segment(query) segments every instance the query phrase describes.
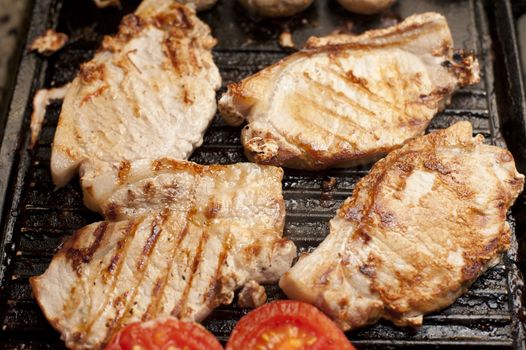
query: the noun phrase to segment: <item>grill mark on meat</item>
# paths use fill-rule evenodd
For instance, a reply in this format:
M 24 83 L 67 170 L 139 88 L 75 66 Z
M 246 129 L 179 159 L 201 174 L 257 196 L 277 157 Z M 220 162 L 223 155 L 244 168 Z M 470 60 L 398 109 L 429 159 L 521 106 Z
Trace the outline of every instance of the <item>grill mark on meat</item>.
M 164 31 L 175 32 L 171 34 L 176 34 L 181 29 L 186 30 L 190 30 L 194 28 L 193 23 L 190 17 L 186 12 L 187 10 L 181 7 L 177 6 L 172 6 L 169 10 L 157 15 L 153 19 L 153 24 L 159 29 Z
M 105 216 L 111 221 L 115 221 L 118 213 L 118 209 L 119 209 L 118 205 L 112 202 L 110 202 L 103 211 Z
M 310 76 L 310 75 L 306 74 L 303 76 L 312 84 L 316 86 L 319 90 L 324 91 L 332 97 L 336 96 L 344 100 L 346 104 L 350 105 L 358 111 L 356 112 L 361 112 L 371 117 L 375 118 L 378 116 L 375 112 L 368 109 L 354 100 L 350 98 L 342 92 L 334 89 L 330 86 L 321 83 Z M 322 106 L 325 110 L 330 111 L 336 116 L 340 117 L 343 119 L 354 122 L 348 118 L 341 116 L 327 107 L 326 106 Z M 364 128 L 356 124 L 354 125 L 361 130 Z
M 133 220 L 128 224 L 123 237 L 117 244 L 117 250 L 115 254 L 112 258 L 109 265 L 103 273 L 103 278 L 107 280 L 112 279 L 111 292 L 104 295 L 105 301 L 98 311 L 85 327 L 83 332 L 87 334 L 90 332 L 93 325 L 110 304 L 110 296 L 114 295 L 117 283 L 129 249 L 131 243 L 135 237 L 138 227 L 144 220 L 143 218 L 137 220 Z M 126 291 L 126 295 L 118 297 L 112 304 L 112 305 L 116 310 L 127 296 Z
M 103 85 L 93 92 L 90 93 L 83 97 L 80 103 L 80 107 L 81 107 L 95 97 L 97 97 L 103 94 L 109 87 L 108 85 Z M 79 140 L 80 142 L 80 137 Z
M 140 17 L 135 14 L 131 14 L 124 16 L 122 21 L 119 27 L 119 31 L 114 38 L 108 37 L 105 38 L 102 48 L 111 52 L 115 52 L 118 46 L 120 52 L 120 47 L 124 46 L 124 44 L 128 42 L 135 37 L 137 37 L 146 25 L 145 21 Z M 115 42 L 115 41 L 119 41 L 121 44 L 117 46 Z
M 330 67 L 325 68 L 330 72 L 343 81 L 351 83 L 354 86 L 356 90 L 363 92 L 369 99 L 382 105 L 387 108 L 396 112 L 400 116 L 404 116 L 406 113 L 395 104 L 387 100 L 383 97 L 377 94 L 372 91 L 365 85 L 360 83 L 356 83 L 355 79 L 363 79 L 359 78 L 354 79 L 349 77 L 349 72 L 354 77 L 352 71 L 348 71 L 346 72 L 344 68 L 338 60 L 335 60 L 336 66 L 342 71 L 338 72 Z M 348 98 L 349 100 L 354 102 L 354 100 Z
M 87 84 L 92 83 L 97 80 L 103 81 L 105 78 L 105 66 L 102 64 L 96 64 L 92 62 L 88 62 L 81 65 L 79 72 L 79 76 L 82 82 Z
M 82 264 L 88 264 L 91 260 L 94 254 L 98 249 L 106 231 L 108 226 L 108 222 L 101 222 L 97 228 L 93 233 L 95 239 L 93 243 L 87 248 L 73 248 L 73 246 L 66 250 L 65 254 L 67 259 L 71 262 L 73 269 L 76 273 L 79 278 L 82 270 Z
M 173 244 L 170 254 L 170 262 L 168 265 L 166 270 L 163 275 L 164 277 L 160 283 L 159 293 L 155 296 L 158 298 L 153 299 L 148 308 L 146 314 L 150 316 L 154 316 L 159 313 L 159 309 L 165 290 L 166 286 L 171 278 L 173 278 L 172 273 L 173 267 L 175 266 L 177 251 L 181 243 L 187 235 L 188 231 L 188 224 L 189 220 L 190 212 L 187 212 L 185 220 L 185 225 L 179 233 L 176 239 L 175 238 Z
M 159 219 L 153 220 L 151 228 L 150 235 L 147 240 L 142 250 L 142 253 L 136 265 L 137 271 L 144 272 L 152 252 L 163 230 L 162 225 L 166 220 L 168 210 L 164 210 L 166 211 L 161 214 L 161 222 L 156 221 Z
M 318 103 L 318 102 L 306 96 L 303 96 L 299 94 L 295 94 L 294 101 L 300 101 L 301 105 L 307 104 L 321 112 L 329 115 L 339 120 L 344 124 L 346 124 L 349 128 L 353 128 L 364 131 L 364 128 L 358 124 L 357 124 L 351 119 L 339 114 L 331 109 Z M 310 120 L 304 117 L 300 113 L 295 113 L 291 115 L 292 119 L 297 120 L 298 115 L 300 120 L 306 123 L 308 122 L 333 135 L 339 139 L 344 141 L 356 147 L 356 143 L 352 141 L 346 137 L 327 128 L 323 127 L 323 124 L 318 123 L 314 120 Z
M 207 219 L 211 219 L 216 218 L 218 213 L 220 212 L 222 207 L 220 202 L 214 201 L 212 198 L 209 202 L 207 206 L 204 214 Z
M 131 169 L 131 165 L 129 161 L 127 160 L 122 160 L 119 165 L 118 176 L 118 180 L 120 184 L 124 184 L 126 182 Z
M 132 303 L 136 298 L 139 288 L 142 284 L 145 276 L 146 268 L 150 260 L 152 250 L 155 249 L 155 246 L 163 230 L 161 229 L 167 218 L 166 210 L 152 221 L 150 235 L 146 241 L 145 245 L 143 246 L 142 253 L 136 266 L 138 277 L 134 287 L 128 291 L 133 291 L 129 301 L 128 301 L 120 314 L 118 312 L 111 324 L 108 327 L 107 335 L 103 342 L 104 344 L 108 342 L 114 331 L 121 329 L 126 320 L 129 316 L 129 313 L 132 307 Z M 126 258 L 122 259 L 126 261 Z
M 198 245 L 196 249 L 196 253 L 193 260 L 190 270 L 190 275 L 186 278 L 188 281 L 178 303 L 172 312 L 172 315 L 180 319 L 184 318 L 188 310 L 187 302 L 190 290 L 191 290 L 194 278 L 197 271 L 202 261 L 203 248 L 208 240 L 208 233 L 206 229 L 204 229 L 200 237 Z
M 210 308 L 214 308 L 222 304 L 227 304 L 229 300 L 225 300 L 222 298 L 226 297 L 221 294 L 222 287 L 224 282 L 221 277 L 223 276 L 222 272 L 228 253 L 232 248 L 231 246 L 232 234 L 228 233 L 226 238 L 223 241 L 223 248 L 218 258 L 218 263 L 215 274 L 210 283 L 207 289 L 208 292 L 204 295 L 203 304 L 207 304 Z M 218 298 L 220 295 L 222 299 Z

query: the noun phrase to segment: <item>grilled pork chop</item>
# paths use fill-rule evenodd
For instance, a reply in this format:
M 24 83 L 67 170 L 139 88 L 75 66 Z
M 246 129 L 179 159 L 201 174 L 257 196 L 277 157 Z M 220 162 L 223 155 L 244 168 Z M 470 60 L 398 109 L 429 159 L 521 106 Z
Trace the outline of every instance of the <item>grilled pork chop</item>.
M 217 67 L 213 63 L 211 50 L 216 41 L 210 34 L 210 28 L 197 18 L 193 10 L 172 0 L 144 0 L 135 13 L 124 18 L 116 37 L 105 37 L 102 47 L 91 61 L 82 65 L 78 76 L 72 83 L 66 95 L 54 140 L 51 159 L 51 168 L 54 182 L 58 186 L 63 186 L 76 174 L 81 164 L 86 160 L 98 160 L 98 166 L 108 163 L 145 158 L 172 157 L 185 160 L 195 148 L 201 145 L 204 133 L 216 111 L 215 90 L 219 88 L 221 80 Z
M 374 30 L 358 36 L 342 34 L 310 39 L 305 49 L 292 55 L 238 83 L 230 84 L 226 93 L 219 102 L 219 108 L 226 122 L 231 125 L 241 125 L 246 119 L 248 123 L 242 131 L 242 142 L 248 159 L 260 163 L 315 170 L 332 167 L 346 167 L 370 161 L 399 146 L 407 139 L 423 134 L 432 117 L 448 103 L 451 94 L 457 87 L 477 82 L 479 78 L 478 62 L 471 55 L 453 54 L 451 35 L 445 17 L 435 13 L 427 13 L 410 17 L 403 22 L 388 29 Z
M 100 349 L 114 332 L 127 323 L 170 315 L 189 321 L 201 321 L 218 305 L 231 303 L 235 290 L 246 284 L 277 282 L 280 276 L 289 269 L 296 254 L 295 245 L 282 237 L 285 213 L 281 189 L 282 169 L 246 163 L 226 166 L 204 166 L 165 158 L 154 161 L 140 161 L 130 164 L 126 173 L 121 169 L 91 180 L 97 192 L 91 194 L 98 201 L 98 208 L 114 221 L 99 222 L 85 227 L 75 233 L 64 245 L 43 275 L 30 279 L 34 294 L 45 315 L 53 326 L 60 331 L 67 346 L 73 349 Z
M 447 129 L 412 140 L 377 163 L 357 185 L 352 196 L 346 201 L 330 224 L 330 234 L 313 253 L 300 259 L 296 265 L 280 279 L 280 286 L 289 297 L 313 303 L 327 313 L 345 330 L 371 324 L 382 318 L 390 320 L 399 325 L 421 325 L 424 314 L 446 307 L 467 290 L 475 279 L 499 261 L 501 255 L 509 246 L 510 228 L 506 220 L 506 212 L 523 188 L 524 176 L 517 172 L 512 155 L 506 150 L 494 146 L 484 145 L 482 135 L 473 138 L 470 123 L 460 122 Z

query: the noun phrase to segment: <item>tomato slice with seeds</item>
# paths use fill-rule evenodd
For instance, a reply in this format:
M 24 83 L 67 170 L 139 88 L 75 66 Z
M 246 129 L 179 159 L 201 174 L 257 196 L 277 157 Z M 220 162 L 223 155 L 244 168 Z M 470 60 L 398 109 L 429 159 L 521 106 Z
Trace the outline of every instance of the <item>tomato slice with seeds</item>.
M 340 329 L 325 315 L 312 305 L 297 301 L 282 300 L 273 302 L 262 306 L 246 315 L 236 324 L 225 350 L 350 350 L 354 348 Z
M 223 348 L 216 338 L 202 326 L 196 323 L 182 322 L 174 318 L 168 318 L 136 323 L 128 325 L 116 334 L 114 336 L 105 350 L 191 350 L 223 350 Z

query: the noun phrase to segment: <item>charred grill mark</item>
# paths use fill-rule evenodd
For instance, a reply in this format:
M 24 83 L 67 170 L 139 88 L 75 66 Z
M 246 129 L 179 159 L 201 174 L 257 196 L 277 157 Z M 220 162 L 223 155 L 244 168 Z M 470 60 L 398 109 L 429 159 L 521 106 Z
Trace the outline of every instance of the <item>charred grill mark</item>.
M 87 84 L 92 83 L 98 80 L 102 81 L 105 80 L 105 66 L 102 64 L 97 64 L 93 62 L 88 62 L 81 65 L 79 73 L 79 76 L 82 82 Z
M 139 225 L 142 223 L 143 219 L 130 221 L 125 230 L 123 238 L 117 243 L 117 250 L 115 254 L 112 258 L 109 265 L 103 273 L 103 278 L 105 278 L 107 282 L 110 278 L 112 279 L 111 292 L 104 294 L 105 299 L 104 304 L 94 316 L 86 325 L 84 329 L 84 333 L 89 333 L 93 325 L 101 316 L 103 312 L 105 312 L 110 303 L 109 297 L 115 293 L 116 286 L 130 246 L 135 236 Z M 117 298 L 110 304 L 117 310 L 122 304 L 130 291 L 127 291 Z
M 139 272 L 143 272 L 146 267 L 145 263 L 149 260 L 151 254 L 158 240 L 163 229 L 159 226 L 164 222 L 158 222 L 156 218 L 152 223 L 150 234 L 142 250 L 142 253 L 136 265 L 136 267 Z
M 80 103 L 80 106 L 82 106 L 86 103 L 90 101 L 90 100 L 103 94 L 109 87 L 107 84 L 105 84 L 93 92 L 89 93 L 83 97 Z
M 123 45 L 139 34 L 143 29 L 146 25 L 145 21 L 137 15 L 133 14 L 129 14 L 124 17 L 119 27 L 119 31 L 115 37 L 115 39 Z M 110 49 L 112 51 L 116 49 L 114 45 L 107 45 L 108 47 L 102 46 L 106 49 Z
M 119 208 L 116 203 L 110 202 L 107 206 L 103 211 L 108 220 L 113 221 L 115 221 L 117 217 L 118 213 L 118 208 Z
M 179 41 L 179 39 L 169 36 L 165 39 L 164 43 L 165 53 L 167 57 L 168 57 L 174 68 L 174 69 L 180 73 L 180 66 L 178 56 L 177 49 L 180 48 Z
M 131 169 L 131 163 L 127 160 L 122 160 L 119 165 L 118 176 L 118 180 L 120 184 L 124 184 L 127 180 L 129 173 Z
M 207 219 L 211 219 L 216 218 L 222 207 L 221 203 L 213 200 L 210 200 L 207 206 L 204 214 Z
M 361 273 L 370 278 L 375 278 L 376 276 L 376 269 L 374 265 L 366 264 L 364 264 L 359 267 L 360 274 Z
M 198 69 L 202 68 L 201 62 L 199 58 L 196 53 L 197 49 L 196 39 L 192 38 L 190 42 L 189 49 L 190 58 L 191 66 L 196 69 Z
M 70 247 L 65 253 L 67 259 L 71 261 L 72 266 L 78 277 L 80 277 L 82 270 L 83 264 L 88 264 L 91 260 L 93 256 L 98 249 L 100 245 L 108 226 L 108 222 L 101 222 L 98 226 L 93 233 L 95 239 L 93 243 L 87 248 L 76 248 Z
M 193 261 L 191 267 L 189 276 L 187 276 L 188 283 L 186 285 L 179 302 L 172 311 L 172 315 L 178 318 L 183 318 L 187 312 L 188 309 L 187 304 L 189 293 L 192 287 L 193 280 L 198 269 L 202 261 L 203 248 L 208 240 L 208 233 L 205 229 L 201 235 Z
M 173 245 L 170 254 L 170 262 L 166 270 L 162 276 L 164 276 L 160 282 L 160 287 L 158 293 L 153 295 L 157 297 L 153 299 L 148 308 L 146 314 L 152 317 L 156 317 L 159 313 L 159 309 L 166 286 L 171 277 L 171 272 L 176 261 L 177 250 L 183 240 L 186 236 L 188 232 L 188 222 L 189 222 L 191 213 L 189 211 L 186 215 L 184 227 L 182 229 L 179 233 L 177 239 L 174 239 Z
M 225 304 L 231 300 L 226 300 L 227 296 L 221 295 L 222 290 L 223 286 L 222 279 L 222 270 L 226 260 L 228 253 L 231 249 L 231 244 L 232 236 L 229 232 L 223 242 L 223 247 L 221 252 L 218 258 L 218 264 L 214 275 L 208 288 L 207 287 L 208 293 L 206 293 L 203 302 L 203 304 L 209 305 L 210 308 L 214 308 L 222 304 Z
M 141 252 L 142 253 L 137 264 L 136 265 L 138 276 L 135 282 L 135 286 L 129 289 L 129 293 L 133 293 L 130 298 L 125 307 L 117 310 L 117 314 L 112 322 L 108 327 L 105 339 L 102 343 L 107 343 L 115 330 L 120 329 L 128 317 L 133 314 L 132 305 L 137 295 L 139 287 L 142 283 L 144 279 L 146 269 L 150 261 L 151 254 L 162 232 L 163 232 L 162 227 L 165 223 L 167 219 L 167 213 L 163 212 L 154 219 L 153 219 L 150 231 L 150 235 L 147 239 L 145 244 Z M 124 257 L 123 261 L 126 260 Z
M 149 181 L 144 185 L 143 190 L 143 192 L 146 196 L 148 198 L 152 198 L 155 196 L 156 192 L 156 188 L 154 183 L 155 182 Z
M 153 20 L 153 24 L 160 30 L 172 32 L 176 32 L 180 29 L 186 30 L 190 30 L 194 28 L 193 23 L 191 19 L 192 14 L 188 14 L 186 9 L 179 5 L 174 5 L 170 10 L 162 13 L 155 16 Z M 178 33 L 170 33 L 176 35 Z

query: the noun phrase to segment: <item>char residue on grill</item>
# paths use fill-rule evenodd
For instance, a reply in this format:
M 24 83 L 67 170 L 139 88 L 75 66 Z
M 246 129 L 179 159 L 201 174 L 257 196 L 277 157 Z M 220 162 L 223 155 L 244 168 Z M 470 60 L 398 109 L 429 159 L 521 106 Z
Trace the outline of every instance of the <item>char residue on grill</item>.
M 490 58 L 490 34 L 486 18 L 490 12 L 476 0 L 441 1 L 425 0 L 418 1 L 402 0 L 388 13 L 382 16 L 363 17 L 346 13 L 333 1 L 318 1 L 307 11 L 289 20 L 266 20 L 246 17 L 245 11 L 233 0 L 222 0 L 213 10 L 202 13 L 200 17 L 210 24 L 219 43 L 214 52 L 214 58 L 221 72 L 225 85 L 255 72 L 291 53 L 279 46 L 278 37 L 285 27 L 291 31 L 296 44 L 300 45 L 311 35 L 324 35 L 342 29 L 357 32 L 391 23 L 416 12 L 434 11 L 444 14 L 447 18 L 457 46 L 474 50 L 481 62 L 483 79 L 479 84 L 459 91 L 453 98 L 451 104 L 432 121 L 429 131 L 444 128 L 460 120 L 470 120 L 476 133 L 482 133 L 490 144 L 504 145 L 498 126 L 497 101 L 493 91 L 493 68 Z M 57 333 L 53 331 L 32 297 L 27 277 L 40 274 L 45 270 L 53 254 L 73 231 L 101 218 L 83 206 L 81 190 L 76 179 L 60 190 L 54 190 L 49 169 L 51 144 L 60 109 L 60 103 L 54 101 L 48 109 L 40 140 L 34 151 L 21 150 L 17 172 L 12 178 L 14 200 L 2 223 L 5 234 L 5 257 L 0 268 L 0 348 L 51 349 L 64 348 Z M 500 264 L 481 277 L 466 294 L 445 310 L 425 317 L 423 328 L 417 329 L 399 328 L 385 322 L 347 334 L 358 348 L 369 349 L 452 349 L 469 347 L 480 349 L 521 349 L 518 299 L 511 296 L 521 284 L 517 267 L 517 245 L 514 240 L 511 250 Z M 43 5 L 37 6 L 32 26 L 40 25 L 45 17 L 49 23 L 57 23 L 57 30 L 68 34 L 71 40 L 65 48 L 48 59 L 39 58 L 35 65 L 42 68 L 42 74 L 34 76 L 38 88 L 63 85 L 73 79 L 81 63 L 90 59 L 99 45 L 104 34 L 114 33 L 122 16 L 132 11 L 139 1 L 124 1 L 124 8 L 99 10 L 88 0 L 71 1 L 47 0 L 41 3 L 53 5 L 50 10 Z M 285 234 L 295 242 L 300 253 L 312 251 L 328 233 L 328 222 L 342 203 L 351 193 L 356 182 L 368 172 L 368 166 L 349 169 L 336 169 L 315 173 L 286 169 L 283 184 L 287 213 Z M 239 139 L 240 128 L 227 127 L 218 115 L 207 133 L 203 146 L 196 150 L 190 160 L 204 164 L 218 163 L 223 164 L 246 161 Z M 237 319 L 248 311 L 234 304 L 220 307 L 203 324 L 223 341 L 227 339 Z M 285 297 L 276 285 L 265 286 L 269 301 Z M 510 218 L 513 227 L 516 213 L 525 205 L 521 196 Z

